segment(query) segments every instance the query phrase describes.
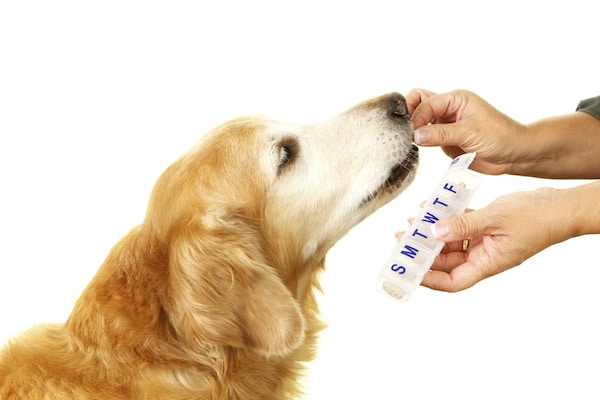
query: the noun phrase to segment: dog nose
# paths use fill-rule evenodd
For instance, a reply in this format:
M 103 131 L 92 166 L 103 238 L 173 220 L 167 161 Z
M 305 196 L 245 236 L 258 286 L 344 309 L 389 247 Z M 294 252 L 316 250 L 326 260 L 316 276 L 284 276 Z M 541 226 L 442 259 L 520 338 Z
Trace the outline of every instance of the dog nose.
M 352 108 L 353 111 L 371 111 L 375 110 L 386 113 L 389 118 L 405 121 L 410 120 L 406 100 L 402 94 L 393 92 L 363 102 Z
M 395 118 L 404 118 L 409 117 L 409 115 L 406 100 L 401 94 L 397 93 L 390 94 L 389 107 L 389 115 Z

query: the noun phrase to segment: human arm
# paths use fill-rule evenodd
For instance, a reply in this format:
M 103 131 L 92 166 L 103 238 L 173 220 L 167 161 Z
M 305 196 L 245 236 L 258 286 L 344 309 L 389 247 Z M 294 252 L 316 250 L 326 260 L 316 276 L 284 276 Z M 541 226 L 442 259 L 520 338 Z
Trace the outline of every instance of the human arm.
M 535 254 L 555 244 L 580 235 L 600 233 L 600 181 L 568 189 L 556 189 L 544 188 L 533 191 L 513 193 L 500 197 L 484 208 L 461 215 L 441 220 L 436 225 L 434 234 L 447 244 L 423 279 L 422 285 L 438 290 L 453 292 L 465 289 L 488 277 L 495 275 L 518 265 Z M 466 238 L 471 238 L 468 250 L 463 253 L 462 242 Z
M 478 156 L 470 168 L 488 174 L 501 174 L 505 173 L 550 178 L 600 178 L 600 120 L 587 112 L 577 112 L 555 117 L 547 118 L 528 124 L 519 123 L 499 111 L 475 94 L 464 90 L 459 90 L 440 95 L 421 89 L 414 89 L 407 96 L 408 108 L 416 128 L 415 143 L 426 146 L 440 146 L 451 158 L 466 152 L 477 152 Z

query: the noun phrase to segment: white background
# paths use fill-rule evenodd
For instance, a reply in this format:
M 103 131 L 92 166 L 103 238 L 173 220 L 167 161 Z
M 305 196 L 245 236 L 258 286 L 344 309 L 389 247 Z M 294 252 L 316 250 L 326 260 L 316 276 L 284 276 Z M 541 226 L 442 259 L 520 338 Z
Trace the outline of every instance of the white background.
M 462 87 L 477 92 L 502 111 L 523 122 L 573 111 L 580 99 L 599 95 L 598 17 L 588 1 L 549 2 L 361 1 L 246 2 L 112 1 L 2 1 L 0 13 L 0 342 L 37 322 L 65 320 L 76 299 L 115 242 L 143 218 L 147 198 L 157 176 L 204 133 L 226 119 L 245 113 L 263 113 L 285 120 L 312 122 L 327 118 L 366 98 L 392 91 L 406 92 L 417 86 L 440 92 Z M 354 229 L 330 253 L 321 304 L 330 326 L 323 334 L 320 357 L 310 367 L 306 399 L 357 398 L 373 399 L 598 398 L 599 347 L 597 236 L 577 238 L 549 249 L 516 268 L 455 295 L 419 288 L 408 304 L 397 304 L 372 290 L 377 272 L 395 244 L 393 233 L 402 230 L 449 162 L 440 149 L 422 149 L 422 164 L 415 183 L 400 197 Z M 503 176 L 486 178 L 471 205 L 479 208 L 503 193 L 543 186 L 568 187 L 579 183 Z

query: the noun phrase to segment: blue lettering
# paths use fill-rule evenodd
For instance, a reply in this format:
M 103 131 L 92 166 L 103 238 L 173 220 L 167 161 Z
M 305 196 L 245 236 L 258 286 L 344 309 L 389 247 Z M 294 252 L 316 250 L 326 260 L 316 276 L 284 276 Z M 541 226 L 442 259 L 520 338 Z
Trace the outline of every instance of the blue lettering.
M 419 251 L 419 250 L 411 246 L 407 245 L 404 246 L 405 250 L 401 251 L 401 254 L 413 259 L 415 258 Z
M 390 268 L 391 268 L 391 270 L 398 273 L 399 274 L 403 274 L 406 272 L 406 268 L 403 266 L 397 264 L 393 264 Z
M 454 189 L 454 186 L 449 183 L 445 183 L 443 187 L 444 189 L 456 194 L 457 193 Z
M 433 224 L 439 220 L 439 218 L 429 212 L 427 212 L 423 217 L 422 222 L 427 222 Z
M 433 202 L 434 205 L 439 204 L 443 205 L 444 207 L 448 207 L 448 204 L 445 203 L 439 200 L 439 196 L 438 198 L 437 196 Z
M 412 234 L 413 237 L 418 235 L 419 236 L 420 236 L 426 239 L 429 237 L 425 235 L 420 232 L 419 233 L 418 227 L 417 230 L 416 228 Z

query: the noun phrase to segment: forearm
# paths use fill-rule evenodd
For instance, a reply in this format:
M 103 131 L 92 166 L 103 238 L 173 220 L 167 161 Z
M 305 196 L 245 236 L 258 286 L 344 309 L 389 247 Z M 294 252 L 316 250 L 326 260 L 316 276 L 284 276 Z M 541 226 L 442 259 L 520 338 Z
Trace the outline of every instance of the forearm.
M 508 172 L 515 175 L 523 175 L 547 178 L 566 178 L 593 179 L 600 178 L 600 120 L 584 112 L 576 112 L 567 115 L 548 118 L 526 125 L 525 131 L 520 139 L 523 139 L 518 145 L 521 149 L 522 156 L 511 165 Z
M 565 218 L 564 222 L 567 229 L 566 234 L 566 238 L 590 234 L 596 234 L 600 233 L 600 182 L 594 182 L 589 184 L 583 185 L 568 189 L 560 190 L 558 195 L 557 202 L 560 209 Z

